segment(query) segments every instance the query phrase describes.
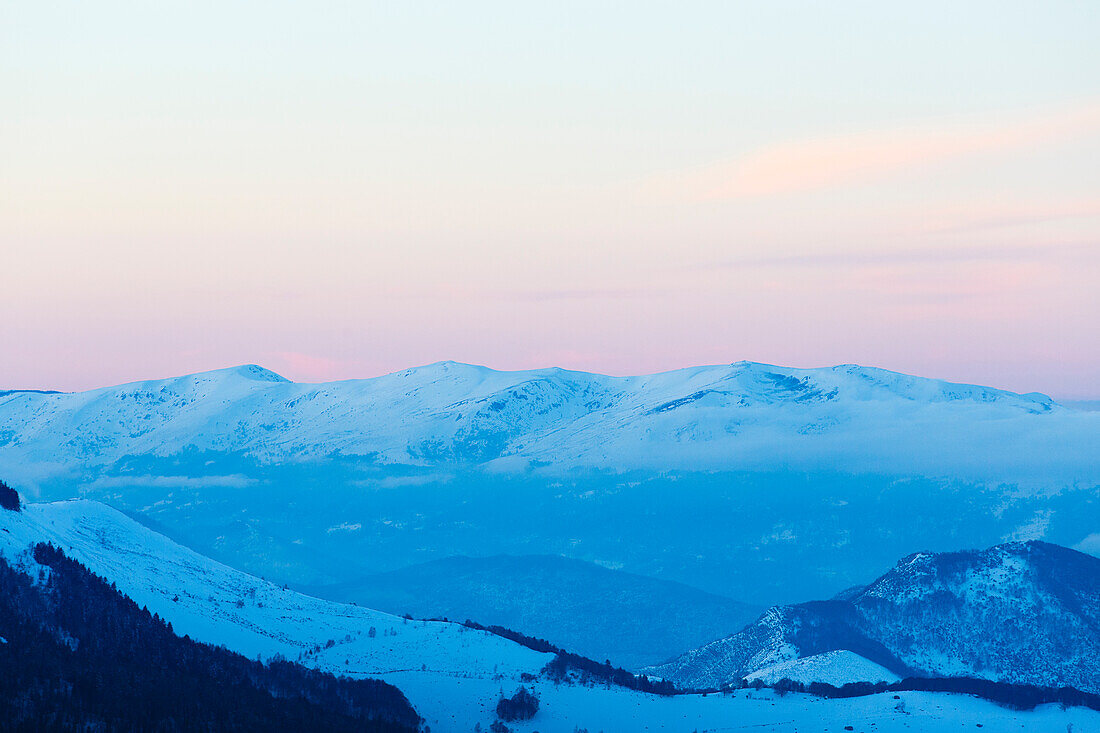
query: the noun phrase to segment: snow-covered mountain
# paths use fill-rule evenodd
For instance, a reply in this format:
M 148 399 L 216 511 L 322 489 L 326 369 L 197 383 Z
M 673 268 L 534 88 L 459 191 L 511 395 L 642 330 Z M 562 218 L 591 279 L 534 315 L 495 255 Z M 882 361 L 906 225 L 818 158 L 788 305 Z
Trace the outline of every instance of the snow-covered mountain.
M 984 551 L 913 554 L 866 587 L 846 593 L 844 598 L 769 609 L 763 616 L 740 632 L 694 650 L 650 671 L 686 687 L 717 687 L 752 675 L 767 676 L 792 661 L 845 649 L 897 675 L 966 676 L 1055 687 L 1068 686 L 1092 692 L 1100 691 L 1100 559 L 1051 544 L 1036 541 L 1003 544 Z
M 550 641 L 558 646 L 600 661 L 609 659 L 629 670 L 663 661 L 669 657 L 740 628 L 758 616 L 761 609 L 681 584 L 600 567 L 595 564 L 556 556 L 499 556 L 479 558 L 457 556 L 378 574 L 335 585 L 302 589 L 313 595 L 367 606 L 399 614 L 409 613 L 419 618 L 446 617 L 455 620 L 473 619 L 482 624 L 495 624 Z
M 495 465 L 495 471 L 537 466 L 550 469 L 731 468 L 786 464 L 810 467 L 822 464 L 862 470 L 913 470 L 928 474 L 976 472 L 987 478 L 993 456 L 1006 472 L 1032 475 L 1041 450 L 1046 471 L 1096 469 L 1088 451 L 1097 447 L 1099 416 L 1061 408 L 1042 394 L 1021 395 L 985 387 L 950 383 L 851 365 L 819 369 L 795 369 L 745 362 L 633 377 L 615 377 L 554 369 L 507 372 L 445 361 L 376 378 L 320 384 L 297 384 L 255 365 L 70 394 L 0 392 L 0 461 L 45 472 L 75 465 L 104 465 L 129 455 L 170 455 L 186 448 L 241 453 L 271 462 L 339 454 L 362 456 L 383 464 L 430 465 Z

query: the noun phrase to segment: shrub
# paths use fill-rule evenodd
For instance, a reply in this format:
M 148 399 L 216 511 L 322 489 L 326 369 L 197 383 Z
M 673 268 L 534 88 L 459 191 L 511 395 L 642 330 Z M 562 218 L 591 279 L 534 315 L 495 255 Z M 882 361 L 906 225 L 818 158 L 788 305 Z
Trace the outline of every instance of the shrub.
M 502 697 L 497 704 L 496 711 L 499 718 L 506 721 L 528 720 L 536 714 L 539 706 L 538 698 L 530 691 L 523 687 L 519 687 L 511 698 Z

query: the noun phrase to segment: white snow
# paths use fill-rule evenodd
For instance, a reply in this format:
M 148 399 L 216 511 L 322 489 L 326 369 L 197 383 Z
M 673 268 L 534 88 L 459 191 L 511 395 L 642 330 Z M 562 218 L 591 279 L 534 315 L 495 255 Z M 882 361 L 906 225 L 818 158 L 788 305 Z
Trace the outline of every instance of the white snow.
M 962 695 L 912 692 L 890 693 L 850 699 L 823 699 L 804 694 L 790 694 L 780 697 L 770 691 L 739 691 L 722 694 L 680 696 L 668 698 L 600 688 L 537 685 L 535 690 L 541 697 L 540 711 L 531 721 L 510 726 L 519 733 L 574 733 L 579 728 L 594 733 L 625 733 L 662 730 L 672 733 L 743 731 L 794 733 L 828 732 L 842 733 L 849 724 L 855 733 L 943 733 L 1004 731 L 1066 733 L 1070 724 L 1074 733 L 1100 730 L 1100 713 L 1077 707 L 1065 711 L 1049 704 L 1030 712 L 1013 711 L 976 698 Z M 472 726 L 459 724 L 453 727 L 441 726 L 437 730 L 470 731 Z
M 370 455 L 382 462 L 413 464 L 497 462 L 501 471 L 525 470 L 532 462 L 562 470 L 575 467 L 745 468 L 775 466 L 949 471 L 985 479 L 1065 476 L 1083 482 L 1096 474 L 1095 451 L 1100 445 L 1100 414 L 1064 409 L 1042 395 L 1025 395 L 848 365 L 818 369 L 797 369 L 745 362 L 633 377 L 614 377 L 555 369 L 509 372 L 445 362 L 369 379 L 317 384 L 295 384 L 254 365 L 69 394 L 0 393 L 0 465 L 25 483 L 78 466 L 107 465 L 126 455 L 170 455 L 186 447 L 244 453 L 270 462 L 331 454 Z
M 884 667 L 848 650 L 837 650 L 782 662 L 760 669 L 745 676 L 749 681 L 760 680 L 766 684 L 773 684 L 784 678 L 807 685 L 814 682 L 820 682 L 839 687 L 847 683 L 858 682 L 895 682 L 901 680 L 898 676 Z

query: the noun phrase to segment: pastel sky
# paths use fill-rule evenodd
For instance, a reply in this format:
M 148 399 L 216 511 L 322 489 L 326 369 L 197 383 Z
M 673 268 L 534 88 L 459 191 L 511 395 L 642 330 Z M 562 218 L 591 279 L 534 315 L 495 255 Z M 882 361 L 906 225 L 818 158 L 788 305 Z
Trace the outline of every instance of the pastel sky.
M 510 369 L 555 365 L 623 375 L 745 359 L 797 366 L 855 363 L 1066 398 L 1100 397 L 1100 3 L 1093 2 L 551 2 L 35 2 L 0 2 L 0 387 L 77 389 L 254 362 L 301 381 L 370 376 L 446 358 Z

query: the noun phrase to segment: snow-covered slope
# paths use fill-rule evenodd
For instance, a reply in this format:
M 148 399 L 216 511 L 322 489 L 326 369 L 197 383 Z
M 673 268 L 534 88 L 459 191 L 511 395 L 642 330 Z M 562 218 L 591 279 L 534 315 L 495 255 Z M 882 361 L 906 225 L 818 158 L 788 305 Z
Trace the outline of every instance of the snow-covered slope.
M 904 468 L 939 474 L 967 469 L 988 475 L 991 455 L 1019 468 L 1032 468 L 1042 448 L 1045 470 L 1067 469 L 1080 481 L 1082 464 L 1096 470 L 1088 450 L 1098 447 L 1100 416 L 1062 408 L 1041 394 L 1020 395 L 985 387 L 950 383 L 850 365 L 819 369 L 794 369 L 744 362 L 635 377 L 614 377 L 555 369 L 513 372 L 445 362 L 374 378 L 322 384 L 296 384 L 255 365 L 70 394 L 0 392 L 0 462 L 46 473 L 66 466 L 108 464 L 126 455 L 175 453 L 185 448 L 243 453 L 270 461 L 339 454 L 364 456 L 385 464 L 478 465 L 494 461 L 499 471 L 538 465 L 545 468 L 717 468 L 771 466 L 778 462 L 875 470 Z
M 773 608 L 741 632 L 705 645 L 651 671 L 686 687 L 712 687 L 735 681 L 752 672 L 829 651 L 850 650 L 900 675 L 965 676 L 1056 687 L 1069 686 L 1092 692 L 1100 692 L 1100 559 L 1054 545 L 1035 541 L 1005 544 L 983 551 L 914 554 L 868 586 L 836 600 Z
M 44 504 L 27 504 L 21 512 L 0 510 L 0 552 L 12 563 L 32 564 L 28 550 L 36 542 L 51 542 L 95 573 L 116 584 L 121 592 L 173 624 L 175 632 L 204 642 L 222 645 L 250 657 L 270 658 L 277 655 L 337 674 L 387 679 L 396 674 L 418 694 L 409 701 L 429 721 L 441 720 L 457 700 L 489 710 L 496 701 L 496 687 L 519 684 L 521 674 L 537 674 L 553 656 L 537 653 L 502 638 L 449 623 L 409 620 L 369 609 L 312 598 L 237 571 L 183 548 L 100 503 L 79 500 Z M 490 685 L 476 694 L 469 689 L 477 679 Z
M 750 682 L 757 680 L 772 686 L 782 680 L 788 680 L 806 685 L 816 682 L 828 684 L 839 687 L 849 683 L 862 682 L 876 683 L 881 682 L 895 683 L 901 679 L 895 673 L 848 650 L 837 650 L 790 660 L 768 666 L 744 676 Z
M 415 669 L 457 676 L 502 674 L 516 676 L 523 672 L 537 672 L 551 659 L 501 638 L 448 623 L 413 621 L 381 612 L 306 596 L 221 565 L 174 543 L 112 509 L 97 502 L 76 500 L 44 504 L 28 503 L 21 512 L 0 511 L 0 553 L 11 560 L 25 559 L 26 549 L 37 542 L 51 542 L 97 574 L 115 583 L 124 594 L 173 622 L 176 632 L 225 646 L 251 657 L 281 655 L 293 660 L 304 654 L 314 666 L 377 677 L 393 671 Z
M 522 680 L 542 701 L 534 719 L 509 726 L 523 733 L 574 733 L 578 729 L 631 732 L 658 731 L 722 730 L 734 725 L 758 730 L 791 731 L 826 728 L 893 733 L 915 730 L 943 733 L 982 726 L 989 730 L 1100 730 L 1100 713 L 1080 708 L 1065 710 L 1047 705 L 1030 712 L 1014 711 L 963 695 L 909 692 L 830 701 L 796 693 L 779 698 L 769 691 L 745 690 L 723 695 L 660 697 L 612 687 L 561 684 L 520 678 L 524 671 L 535 675 L 548 658 L 500 638 L 445 623 L 410 621 L 362 608 L 310 598 L 235 571 L 178 546 L 115 511 L 92 501 L 26 505 L 21 513 L 0 509 L 0 555 L 34 573 L 38 571 L 26 549 L 34 542 L 49 541 L 172 624 L 176 632 L 253 656 L 281 654 L 329 671 L 382 678 L 401 688 L 434 733 L 469 733 L 476 725 L 487 731 L 501 692 L 510 694 Z

